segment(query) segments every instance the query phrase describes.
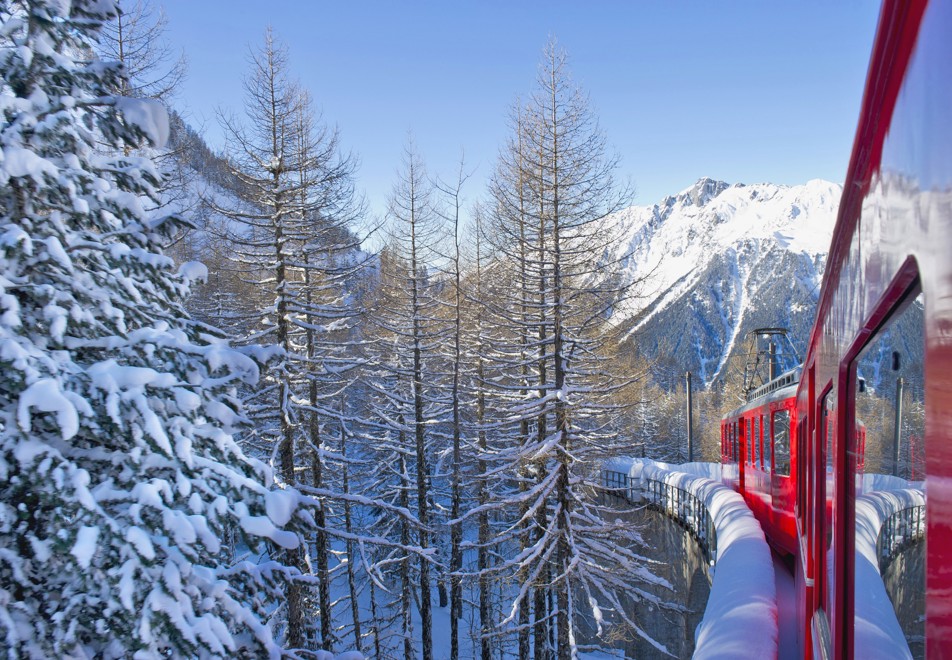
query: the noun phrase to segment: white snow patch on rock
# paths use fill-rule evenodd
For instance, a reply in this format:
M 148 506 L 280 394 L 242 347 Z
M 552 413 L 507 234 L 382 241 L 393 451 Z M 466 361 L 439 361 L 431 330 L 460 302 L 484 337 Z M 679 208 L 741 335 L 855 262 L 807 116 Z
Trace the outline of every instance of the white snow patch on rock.
M 802 254 L 818 259 L 824 258 L 828 250 L 842 189 L 840 185 L 820 180 L 812 180 L 803 185 L 787 186 L 768 184 L 730 184 L 703 179 L 680 193 L 651 206 L 633 206 L 618 213 L 615 220 L 629 235 L 617 253 L 631 282 L 645 282 L 631 308 L 619 307 L 619 320 L 638 316 L 637 328 L 644 326 L 652 316 L 680 299 L 682 294 L 694 286 L 712 255 L 742 252 L 749 245 L 757 245 L 760 252 L 766 252 L 773 243 L 791 253 Z M 649 302 L 653 305 L 647 314 L 644 305 Z

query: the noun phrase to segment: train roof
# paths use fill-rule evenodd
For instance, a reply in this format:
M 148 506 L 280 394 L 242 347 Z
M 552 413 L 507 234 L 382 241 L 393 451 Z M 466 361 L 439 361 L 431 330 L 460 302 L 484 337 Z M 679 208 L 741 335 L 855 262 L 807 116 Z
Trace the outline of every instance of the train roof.
M 725 414 L 722 419 L 729 419 L 767 404 L 782 400 L 795 398 L 803 367 L 799 366 L 782 374 L 773 380 L 755 390 L 744 405 Z
M 780 389 L 783 389 L 792 385 L 795 386 L 799 383 L 803 367 L 799 364 L 796 368 L 791 369 L 777 377 L 773 380 L 759 387 L 751 392 L 748 398 L 748 402 L 752 402 Z

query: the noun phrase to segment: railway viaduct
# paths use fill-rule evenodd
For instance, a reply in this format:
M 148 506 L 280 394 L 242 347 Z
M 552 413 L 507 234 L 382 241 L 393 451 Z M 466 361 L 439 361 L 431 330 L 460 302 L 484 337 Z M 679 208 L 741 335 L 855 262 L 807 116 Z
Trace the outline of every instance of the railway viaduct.
M 659 561 L 651 567 L 654 573 L 668 582 L 669 588 L 651 585 L 645 589 L 666 606 L 660 606 L 640 598 L 632 598 L 625 604 L 629 613 L 655 641 L 667 648 L 673 657 L 684 658 L 693 656 L 695 644 L 695 631 L 703 617 L 710 592 L 711 576 L 707 556 L 689 529 L 657 508 L 644 506 L 635 507 L 621 498 L 609 498 L 618 508 L 618 518 L 639 530 L 645 543 Z M 616 648 L 624 649 L 627 658 L 655 658 L 659 652 L 646 640 L 638 638 L 618 642 Z M 594 628 L 584 632 L 594 637 Z

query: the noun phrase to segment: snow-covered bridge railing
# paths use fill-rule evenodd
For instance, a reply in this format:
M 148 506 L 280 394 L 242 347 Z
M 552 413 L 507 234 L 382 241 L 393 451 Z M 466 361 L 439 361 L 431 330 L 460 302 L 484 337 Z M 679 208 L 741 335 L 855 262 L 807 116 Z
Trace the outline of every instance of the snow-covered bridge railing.
M 661 480 L 647 479 L 644 482 L 644 496 L 649 507 L 661 512 L 670 517 L 691 533 L 700 548 L 705 560 L 712 566 L 716 563 L 717 540 L 712 517 L 703 502 L 692 492 Z
M 880 573 L 884 572 L 897 553 L 908 547 L 913 543 L 922 540 L 925 534 L 925 506 L 920 504 L 906 507 L 892 513 L 884 520 L 877 538 L 877 554 Z
M 601 483 L 604 493 L 614 497 L 618 497 L 631 502 L 641 501 L 640 480 L 632 479 L 628 473 L 606 468 L 601 471 Z
M 656 492 L 668 502 L 681 497 L 680 492 L 689 493 L 709 514 L 713 529 L 709 537 L 716 550 L 712 555 L 716 560 L 716 567 L 711 567 L 712 585 L 704 616 L 695 633 L 695 659 L 732 659 L 778 657 L 778 617 L 775 582 L 771 554 L 762 530 L 741 496 L 720 482 L 720 464 L 694 463 L 671 465 L 638 458 L 615 458 L 603 465 L 602 483 L 609 491 L 633 501 L 651 500 Z M 690 506 L 683 498 L 675 507 Z M 662 487 L 675 490 L 658 491 Z
M 716 560 L 716 535 L 712 519 L 708 510 L 704 504 L 694 493 L 664 481 L 653 479 L 644 479 L 616 469 L 602 469 L 601 481 L 604 492 L 612 497 L 619 497 L 632 503 L 644 500 L 649 507 L 671 518 L 690 533 L 698 545 L 706 562 L 713 566 Z

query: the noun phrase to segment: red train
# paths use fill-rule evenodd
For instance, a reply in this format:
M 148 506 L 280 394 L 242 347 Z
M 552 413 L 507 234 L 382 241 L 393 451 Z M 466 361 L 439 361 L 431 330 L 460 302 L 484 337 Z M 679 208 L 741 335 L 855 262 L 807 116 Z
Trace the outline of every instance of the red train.
M 909 501 L 926 501 L 919 509 L 882 510 L 879 566 L 884 584 L 901 584 L 893 608 L 911 657 L 952 658 L 952 115 L 952 0 L 886 0 L 882 7 L 860 117 L 821 290 L 817 316 L 802 365 L 768 380 L 743 407 L 724 417 L 721 446 L 725 477 L 743 492 L 774 546 L 793 557 L 803 657 L 840 658 L 890 657 L 888 631 L 867 615 L 870 552 L 866 535 L 868 514 L 884 501 L 904 502 L 903 497 L 871 499 L 870 490 L 905 488 Z M 923 528 L 924 540 L 907 535 L 894 544 L 902 529 Z
M 743 494 L 752 511 L 761 523 L 771 544 L 784 555 L 795 555 L 797 547 L 797 532 L 794 520 L 795 479 L 791 475 L 791 467 L 796 457 L 790 442 L 796 427 L 796 393 L 801 371 L 798 358 L 791 359 L 790 343 L 784 332 L 773 327 L 753 331 L 748 338 L 748 351 L 744 374 L 745 405 L 725 415 L 721 425 L 721 452 L 724 478 L 737 490 Z

